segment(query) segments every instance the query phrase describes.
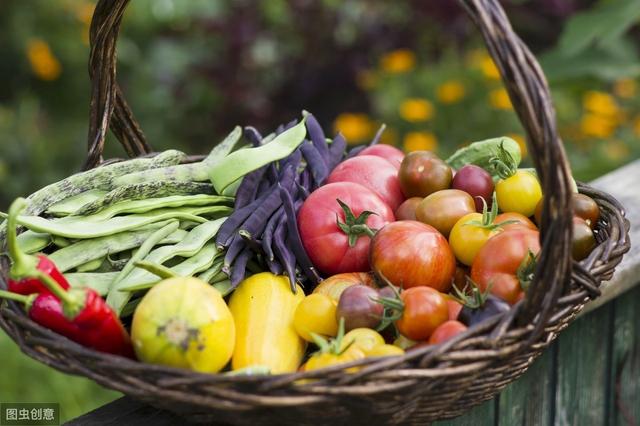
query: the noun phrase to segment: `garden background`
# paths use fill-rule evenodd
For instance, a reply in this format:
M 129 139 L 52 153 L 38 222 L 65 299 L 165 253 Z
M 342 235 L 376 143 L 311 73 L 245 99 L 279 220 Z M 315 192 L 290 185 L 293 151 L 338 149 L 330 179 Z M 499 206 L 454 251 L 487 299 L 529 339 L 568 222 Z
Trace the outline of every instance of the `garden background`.
M 125 15 L 119 43 L 118 80 L 154 149 L 178 148 L 190 153 L 205 153 L 236 124 L 252 125 L 266 132 L 298 116 L 303 108 L 313 112 L 328 131 L 341 131 L 353 145 L 370 139 L 382 122 L 388 126 L 383 141 L 409 150 L 430 149 L 446 155 L 467 142 L 508 134 L 524 146 L 523 133 L 495 68 L 474 28 L 452 0 L 387 2 L 376 0 L 134 0 Z M 540 58 L 552 88 L 561 132 L 577 179 L 589 180 L 640 156 L 640 0 L 504 0 L 504 4 L 516 30 Z M 89 86 L 87 69 L 88 33 L 94 2 L 86 0 L 3 0 L 0 4 L 0 210 L 5 210 L 11 200 L 78 170 L 85 153 L 88 116 Z M 60 402 L 62 420 L 76 416 L 119 396 L 84 379 L 67 377 L 24 357 L 5 335 L 0 335 L 0 402 Z M 108 156 L 123 156 L 115 140 L 107 141 Z

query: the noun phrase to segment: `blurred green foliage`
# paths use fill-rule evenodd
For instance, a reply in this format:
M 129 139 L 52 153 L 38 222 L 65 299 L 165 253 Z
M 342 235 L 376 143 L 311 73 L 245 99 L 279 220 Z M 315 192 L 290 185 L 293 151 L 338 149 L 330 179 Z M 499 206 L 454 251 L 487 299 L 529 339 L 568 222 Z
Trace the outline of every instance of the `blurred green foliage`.
M 250 124 L 266 131 L 297 116 L 303 108 L 315 113 L 328 130 L 342 130 L 353 143 L 368 138 L 382 121 L 389 126 L 384 141 L 411 149 L 433 148 L 445 155 L 466 142 L 508 133 L 523 143 L 523 133 L 493 65 L 476 32 L 456 2 L 449 0 L 386 2 L 375 0 L 219 0 L 134 0 L 127 8 L 118 45 L 118 80 L 151 145 L 157 150 L 176 148 L 195 153 L 207 152 L 234 124 Z M 13 199 L 72 173 L 82 164 L 86 143 L 90 85 L 87 72 L 88 30 L 94 3 L 88 0 L 2 0 L 0 8 L 0 211 Z M 640 0 L 507 0 L 503 2 L 516 30 L 541 58 L 551 84 L 561 131 L 577 178 L 590 179 L 638 156 L 640 149 L 640 64 L 638 60 Z M 4 334 L 0 338 L 3 372 L 0 376 L 0 401 L 60 401 L 63 419 L 73 417 L 118 396 L 86 380 L 65 376 L 22 356 Z M 105 157 L 124 155 L 115 140 L 110 136 Z

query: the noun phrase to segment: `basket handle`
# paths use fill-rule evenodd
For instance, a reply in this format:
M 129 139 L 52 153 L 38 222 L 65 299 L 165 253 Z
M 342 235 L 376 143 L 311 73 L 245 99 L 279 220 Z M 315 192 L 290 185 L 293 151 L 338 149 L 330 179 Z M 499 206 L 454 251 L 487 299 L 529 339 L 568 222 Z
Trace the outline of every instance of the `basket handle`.
M 116 80 L 116 46 L 121 20 L 129 0 L 100 0 L 95 8 L 90 28 L 90 43 L 89 74 L 91 82 L 91 90 L 87 157 L 83 169 L 89 169 L 101 164 L 105 140 L 108 128 L 110 128 L 124 148 L 127 154 L 131 157 L 147 154 L 152 151 L 139 125 L 133 115 Z
M 572 214 L 570 199 L 571 193 L 571 174 L 562 143 L 557 133 L 555 113 L 546 80 L 535 57 L 514 32 L 503 9 L 497 0 L 458 0 L 478 27 L 499 70 L 515 110 L 527 134 L 527 143 L 545 195 L 541 229 L 542 248 L 533 282 L 519 316 L 520 322 L 529 323 L 537 316 L 535 336 L 539 335 L 550 316 L 552 307 L 568 287 L 571 275 Z M 122 17 L 129 0 L 98 0 L 91 25 L 91 52 L 89 67 L 92 84 L 88 158 L 85 167 L 92 167 L 100 163 L 107 129 L 109 125 L 130 156 L 148 153 L 150 149 L 116 82 L 116 42 Z

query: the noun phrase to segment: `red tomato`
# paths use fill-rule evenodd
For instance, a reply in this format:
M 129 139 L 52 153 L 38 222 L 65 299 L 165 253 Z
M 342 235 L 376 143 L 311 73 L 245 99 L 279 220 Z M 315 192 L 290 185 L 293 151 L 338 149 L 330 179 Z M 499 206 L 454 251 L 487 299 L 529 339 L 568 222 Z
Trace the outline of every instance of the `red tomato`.
M 455 320 L 458 318 L 459 314 L 463 307 L 463 305 L 456 301 L 452 299 L 448 299 L 447 302 L 448 307 L 449 311 L 449 320 Z
M 383 281 L 387 280 L 397 286 L 405 289 L 418 286 L 428 286 L 445 293 L 451 286 L 456 267 L 456 261 L 453 253 L 445 237 L 431 226 L 415 221 L 399 221 L 389 224 L 377 232 L 371 243 L 371 266 L 373 270 Z
M 450 320 L 441 324 L 431 335 L 428 341 L 428 344 L 437 344 L 442 343 L 450 339 L 456 335 L 463 332 L 467 330 L 467 327 L 459 321 Z
M 395 214 L 396 220 L 416 220 L 416 211 L 417 207 L 424 199 L 420 197 L 413 197 L 406 200 L 395 210 Z
M 352 213 L 357 217 L 364 211 L 370 211 L 376 213 L 367 218 L 366 225 L 373 229 L 379 229 L 388 223 L 395 220 L 392 210 L 379 196 L 361 185 L 350 182 L 340 182 L 322 186 L 311 194 L 305 201 L 298 213 L 298 224 L 304 247 L 312 262 L 323 274 L 331 275 L 346 272 L 365 272 L 370 270 L 369 263 L 369 248 L 371 239 L 365 233 L 359 236 L 353 247 L 349 245 L 349 236 L 337 226 L 337 220 L 345 223 L 345 213 L 337 201 L 339 199 L 351 208 Z
M 400 186 L 397 169 L 388 161 L 378 156 L 367 155 L 365 156 L 357 156 L 340 163 L 332 172 L 327 179 L 327 183 L 344 182 L 353 182 L 363 185 L 377 194 L 395 211 L 405 199 Z
M 426 340 L 437 328 L 441 324 L 447 321 L 449 315 L 448 308 L 445 297 L 436 290 L 430 287 L 423 286 L 419 286 L 408 289 L 402 292 L 400 296 L 404 306 L 402 316 L 397 320 L 396 325 L 400 333 L 407 338 L 414 340 Z
M 401 150 L 393 146 L 384 144 L 377 144 L 366 148 L 358 154 L 358 156 L 369 155 L 373 156 L 377 156 L 385 159 L 391 163 L 397 169 L 399 169 L 403 159 L 405 155 Z
M 517 274 L 520 267 L 526 263 L 530 250 L 535 256 L 540 251 L 539 232 L 526 229 L 519 228 L 504 231 L 490 238 L 480 250 L 475 258 L 471 270 L 471 278 L 483 292 L 491 285 L 490 292 L 511 304 L 515 303 L 522 298 L 524 294 Z
M 502 213 L 496 216 L 494 223 L 498 224 L 509 221 L 513 222 L 502 226 L 502 230 L 508 230 L 512 229 L 521 228 L 533 230 L 539 230 L 536 226 L 530 219 L 523 215 L 519 213 L 515 212 L 510 212 L 506 213 Z

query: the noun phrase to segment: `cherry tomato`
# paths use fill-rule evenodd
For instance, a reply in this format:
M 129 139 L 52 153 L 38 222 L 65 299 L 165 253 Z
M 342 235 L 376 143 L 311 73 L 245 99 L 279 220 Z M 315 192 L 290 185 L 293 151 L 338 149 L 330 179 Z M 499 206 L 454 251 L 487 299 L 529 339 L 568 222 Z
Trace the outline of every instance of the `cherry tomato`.
M 455 189 L 447 189 L 435 192 L 426 197 L 417 207 L 415 211 L 416 219 L 421 222 L 431 225 L 447 238 L 455 223 L 462 217 L 470 213 L 475 212 L 475 206 L 473 198 L 467 193 L 463 191 Z
M 416 209 L 419 204 L 424 200 L 420 197 L 411 197 L 403 202 L 396 210 L 395 213 L 396 220 L 416 220 Z
M 514 229 L 502 232 L 490 238 L 477 254 L 471 269 L 471 278 L 478 286 L 481 291 L 485 291 L 490 285 L 490 292 L 512 305 L 523 297 L 524 293 L 517 275 L 520 268 L 525 265 L 531 252 L 536 256 L 540 249 L 539 232 L 526 229 Z
M 500 208 L 503 212 L 516 212 L 528 217 L 533 215 L 536 207 L 542 196 L 542 190 L 536 176 L 529 172 L 522 170 L 518 170 L 511 176 L 505 179 L 500 180 L 496 185 L 496 192 L 498 204 Z
M 404 350 L 397 346 L 389 344 L 382 344 L 384 345 L 379 345 L 373 348 L 365 353 L 366 357 L 378 357 L 397 356 L 402 355 L 406 352 Z
M 349 243 L 349 236 L 338 226 L 337 221 L 345 223 L 345 213 L 337 200 L 340 200 L 349 206 L 355 217 L 359 217 L 364 211 L 370 211 L 376 214 L 367 217 L 366 224 L 373 229 L 378 229 L 395 219 L 392 211 L 384 201 L 374 193 L 361 185 L 350 182 L 341 182 L 322 186 L 311 194 L 304 202 L 298 213 L 298 224 L 304 247 L 312 262 L 320 272 L 329 275 L 345 272 L 365 272 L 369 270 L 369 255 L 370 237 L 364 234 L 357 235 L 357 239 L 353 247 Z
M 448 308 L 445 298 L 441 293 L 431 287 L 421 286 L 411 288 L 402 292 L 400 296 L 404 305 L 402 316 L 397 320 L 396 325 L 401 334 L 413 340 L 427 340 L 438 326 L 448 320 L 449 315 Z
M 480 167 L 475 165 L 470 164 L 464 166 L 457 172 L 453 178 L 451 188 L 461 190 L 469 194 L 473 198 L 475 207 L 477 212 L 483 212 L 483 198 L 489 209 L 491 207 L 492 199 L 492 195 L 494 191 L 494 183 L 491 176 L 487 171 Z
M 345 334 L 342 343 L 344 348 L 351 344 L 356 346 L 360 349 L 367 355 L 374 348 L 385 344 L 384 338 L 376 331 L 368 328 L 356 328 Z
M 428 344 L 437 344 L 442 343 L 450 339 L 456 335 L 463 332 L 467 330 L 466 326 L 460 322 L 455 320 L 450 320 L 443 323 L 439 326 L 436 329 L 431 335 L 428 341 Z
M 368 155 L 364 156 L 358 156 L 346 160 L 336 166 L 327 179 L 327 183 L 346 182 L 352 182 L 360 184 L 374 192 L 394 210 L 398 208 L 405 198 L 401 189 L 397 174 L 397 170 L 389 161 L 377 156 Z
M 445 238 L 434 227 L 415 221 L 399 221 L 387 225 L 377 232 L 371 243 L 371 266 L 376 275 L 383 281 L 405 289 L 418 286 L 429 286 L 444 292 L 448 291 L 451 286 L 456 264 L 454 255 Z
M 393 146 L 385 144 L 377 144 L 366 148 L 359 153 L 358 156 L 367 155 L 378 156 L 388 161 L 397 169 L 399 169 L 405 155 L 403 151 Z
M 452 180 L 452 172 L 450 167 L 431 152 L 429 151 L 415 151 L 406 155 L 401 165 L 399 172 L 400 185 L 404 194 L 407 198 L 412 197 L 424 197 L 436 191 L 449 188 Z
M 538 230 L 535 224 L 527 217 L 519 213 L 513 212 L 506 213 L 501 213 L 495 218 L 494 223 L 498 225 L 504 223 L 504 225 L 501 225 L 499 229 L 500 231 L 519 228 L 523 228 L 533 230 Z M 506 223 L 511 222 L 513 223 Z
M 375 289 L 376 287 L 372 274 L 363 272 L 355 272 L 353 273 L 343 273 L 334 275 L 324 280 L 317 285 L 313 291 L 313 293 L 318 293 L 327 295 L 337 304 L 343 291 L 348 287 L 354 285 L 364 285 Z
M 594 229 L 600 217 L 600 210 L 598 204 L 591 198 L 583 194 L 577 193 L 572 193 L 572 203 L 574 215 L 585 220 L 592 230 Z M 542 198 L 536 207 L 534 215 L 537 224 L 540 225 L 544 200 L 544 198 Z
M 575 260 L 583 260 L 588 256 L 596 245 L 596 241 L 592 230 L 584 219 L 577 216 L 573 218 L 573 232 L 572 255 Z
M 463 305 L 456 301 L 452 299 L 447 299 L 448 310 L 449 314 L 449 320 L 457 320 L 460 313 L 463 308 Z
M 457 260 L 468 266 L 472 265 L 475 258 L 480 250 L 490 238 L 500 232 L 499 228 L 489 228 L 481 226 L 482 220 L 482 214 L 478 213 L 470 213 L 459 219 L 453 227 L 449 235 L 449 243 Z
M 352 345 L 340 354 L 329 352 L 318 352 L 310 357 L 304 367 L 304 371 L 310 371 L 323 368 L 346 363 L 365 358 L 365 354 L 361 349 L 354 345 Z M 349 369 L 350 372 L 357 370 L 356 368 L 352 369 Z
M 329 296 L 322 294 L 316 293 L 305 297 L 298 305 L 294 314 L 293 324 L 296 331 L 300 337 L 309 342 L 313 342 L 314 340 L 310 333 L 314 333 L 323 336 L 336 336 L 338 329 L 338 323 L 336 320 L 336 304 Z
M 358 328 L 374 328 L 378 326 L 382 318 L 384 311 L 383 306 L 375 300 L 379 298 L 378 291 L 372 288 L 361 285 L 354 285 L 346 288 L 342 293 L 340 297 L 335 315 L 337 321 L 344 317 L 345 331 L 349 331 Z

